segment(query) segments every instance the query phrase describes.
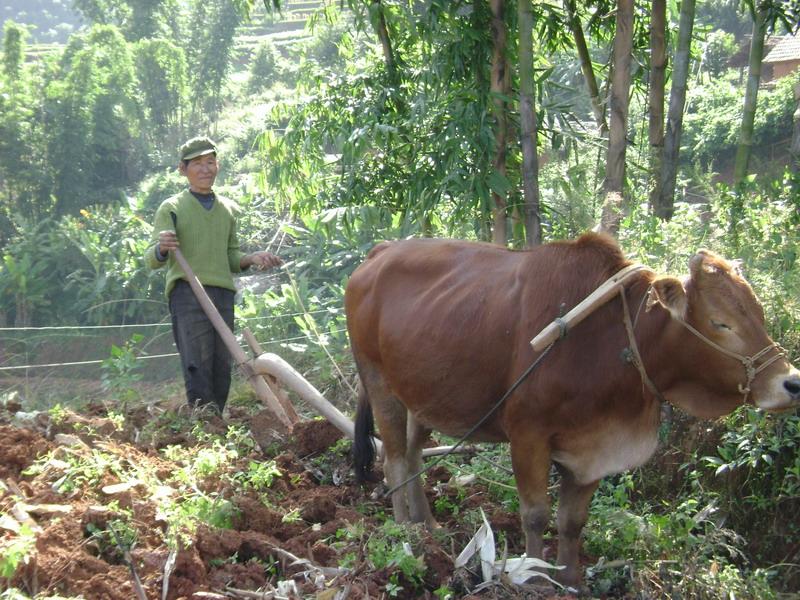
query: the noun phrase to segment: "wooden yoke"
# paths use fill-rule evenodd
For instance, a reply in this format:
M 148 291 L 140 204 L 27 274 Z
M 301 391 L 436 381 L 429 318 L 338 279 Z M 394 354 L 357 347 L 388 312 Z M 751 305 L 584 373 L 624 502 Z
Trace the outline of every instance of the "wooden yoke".
M 235 336 L 223 319 L 179 249 L 172 250 L 176 260 L 183 271 L 200 305 L 233 357 L 236 363 L 244 372 L 259 398 L 275 416 L 287 432 L 291 432 L 293 424 L 284 411 L 278 399 L 268 386 L 262 376 L 254 371 L 247 356 L 238 343 Z M 171 213 L 177 232 L 176 215 Z
M 618 293 L 620 288 L 629 277 L 643 270 L 651 271 L 648 267 L 640 264 L 632 264 L 622 269 L 610 278 L 562 317 L 553 321 L 548 325 L 535 337 L 530 342 L 536 352 L 540 352 L 560 337 L 564 336 L 569 329 L 575 326 Z

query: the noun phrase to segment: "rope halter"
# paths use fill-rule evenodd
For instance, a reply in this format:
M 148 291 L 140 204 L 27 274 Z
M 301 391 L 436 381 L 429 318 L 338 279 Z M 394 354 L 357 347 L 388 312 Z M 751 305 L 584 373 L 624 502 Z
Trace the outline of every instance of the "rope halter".
M 718 344 L 700 332 L 684 320 L 681 319 L 677 321 L 680 323 L 698 338 L 721 353 L 740 362 L 744 368 L 746 376 L 746 381 L 744 385 L 738 383 L 738 390 L 743 396 L 743 403 L 747 403 L 748 397 L 751 390 L 751 385 L 758 374 L 773 363 L 780 359 L 785 358 L 786 354 L 785 350 L 777 343 L 773 342 L 758 352 L 751 356 L 742 355 L 727 349 Z M 758 365 L 759 360 L 769 355 L 774 350 L 775 354 L 762 362 Z
M 727 349 L 718 344 L 703 334 L 683 319 L 675 319 L 682 325 L 702 341 L 721 353 L 740 362 L 745 369 L 746 383 L 738 383 L 738 390 L 743 396 L 743 404 L 747 403 L 753 381 L 759 373 L 778 360 L 786 357 L 786 351 L 777 343 L 773 342 L 758 352 L 751 356 L 742 355 Z M 642 307 L 641 303 L 635 315 L 635 320 L 631 323 L 630 314 L 624 289 L 621 285 L 619 291 L 623 306 L 623 319 L 630 343 L 630 361 L 639 371 L 644 384 L 662 403 L 666 401 L 647 374 L 636 344 L 634 330 Z M 776 351 L 774 355 L 764 360 L 759 365 L 759 360 L 769 355 L 772 351 Z M 652 287 L 645 295 L 642 302 L 651 293 Z

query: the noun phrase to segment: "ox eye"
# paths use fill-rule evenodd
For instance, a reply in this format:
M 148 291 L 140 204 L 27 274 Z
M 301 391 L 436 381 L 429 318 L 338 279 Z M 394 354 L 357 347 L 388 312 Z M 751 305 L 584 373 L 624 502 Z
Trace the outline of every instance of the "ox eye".
M 718 330 L 725 331 L 731 331 L 732 329 L 731 327 L 726 324 L 722 322 L 716 321 L 712 318 L 710 321 L 713 327 Z

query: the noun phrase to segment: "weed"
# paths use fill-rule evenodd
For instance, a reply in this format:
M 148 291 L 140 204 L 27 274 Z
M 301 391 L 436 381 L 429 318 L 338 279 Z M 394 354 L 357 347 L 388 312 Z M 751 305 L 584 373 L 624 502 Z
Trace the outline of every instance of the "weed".
M 228 480 L 246 490 L 254 490 L 258 491 L 270 488 L 275 478 L 280 477 L 282 473 L 273 460 L 265 461 L 254 461 L 252 460 L 248 462 L 247 471 L 238 471 L 232 474 L 227 475 Z
M 16 533 L 10 537 L 0 541 L 0 579 L 10 579 L 16 572 L 20 565 L 27 564 L 35 547 L 36 541 L 36 535 L 29 525 L 23 524 L 17 528 L 15 525 Z M 0 515 L 0 520 L 4 519 L 5 515 Z
M 299 509 L 295 508 L 285 514 L 282 518 L 282 523 L 296 523 L 302 520 Z
M 441 586 L 433 592 L 436 597 L 440 600 L 452 600 L 455 596 L 455 592 L 446 586 Z
M 57 425 L 61 424 L 65 419 L 67 415 L 67 411 L 60 403 L 56 403 L 54 406 L 49 409 L 48 413 L 50 420 L 52 424 Z
M 167 522 L 166 544 L 173 549 L 178 545 L 189 545 L 199 523 L 203 523 L 218 528 L 229 529 L 233 528 L 233 521 L 238 512 L 234 505 L 229 501 L 216 494 L 206 494 L 199 492 L 185 494 L 182 498 L 168 500 L 161 505 L 158 512 L 159 517 Z
M 76 492 L 84 492 L 99 485 L 103 478 L 110 474 L 115 475 L 120 481 L 128 478 L 126 473 L 118 457 L 94 449 L 90 452 L 81 454 L 73 453 L 67 454 L 64 460 L 56 459 L 52 452 L 36 460 L 31 466 L 24 470 L 22 474 L 35 476 L 43 473 L 54 465 L 58 465 L 61 475 L 53 484 L 53 488 L 60 493 L 69 494 Z
M 133 334 L 129 340 L 120 347 L 112 344 L 110 357 L 102 362 L 102 385 L 104 390 L 115 398 L 124 407 L 130 402 L 139 398 L 138 383 L 143 379 L 142 366 L 138 363 L 136 350 L 138 345 L 145 337 L 140 334 Z
M 367 558 L 375 569 L 391 569 L 387 591 L 390 596 L 396 596 L 403 589 L 403 582 L 416 590 L 422 586 L 426 568 L 423 557 L 415 557 L 412 550 L 412 541 L 417 541 L 416 530 L 393 522 L 385 522 L 381 528 L 370 536 L 366 544 Z
M 124 429 L 125 421 L 125 417 L 123 413 L 113 412 L 115 411 L 111 411 L 107 413 L 107 417 L 112 423 L 117 431 L 121 431 Z
M 309 463 L 319 480 L 320 484 L 324 485 L 337 484 L 338 482 L 334 479 L 341 470 L 343 462 L 347 460 L 351 453 L 352 441 L 346 438 L 342 438 L 338 440 L 323 453 L 310 459 Z
M 91 523 L 87 524 L 87 530 L 98 551 L 98 555 L 114 565 L 122 562 L 126 553 L 134 547 L 138 539 L 138 531 L 132 522 L 130 513 L 124 514 L 125 510 L 120 517 L 108 521 L 103 528 Z

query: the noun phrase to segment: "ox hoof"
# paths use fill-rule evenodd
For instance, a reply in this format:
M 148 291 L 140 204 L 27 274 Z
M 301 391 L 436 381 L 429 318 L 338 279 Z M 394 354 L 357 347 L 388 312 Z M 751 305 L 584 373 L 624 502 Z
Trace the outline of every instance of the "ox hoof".
M 431 530 L 429 531 L 434 531 L 442 529 L 442 525 L 440 524 L 435 520 L 429 520 L 431 521 L 426 521 L 425 525 L 426 529 Z

